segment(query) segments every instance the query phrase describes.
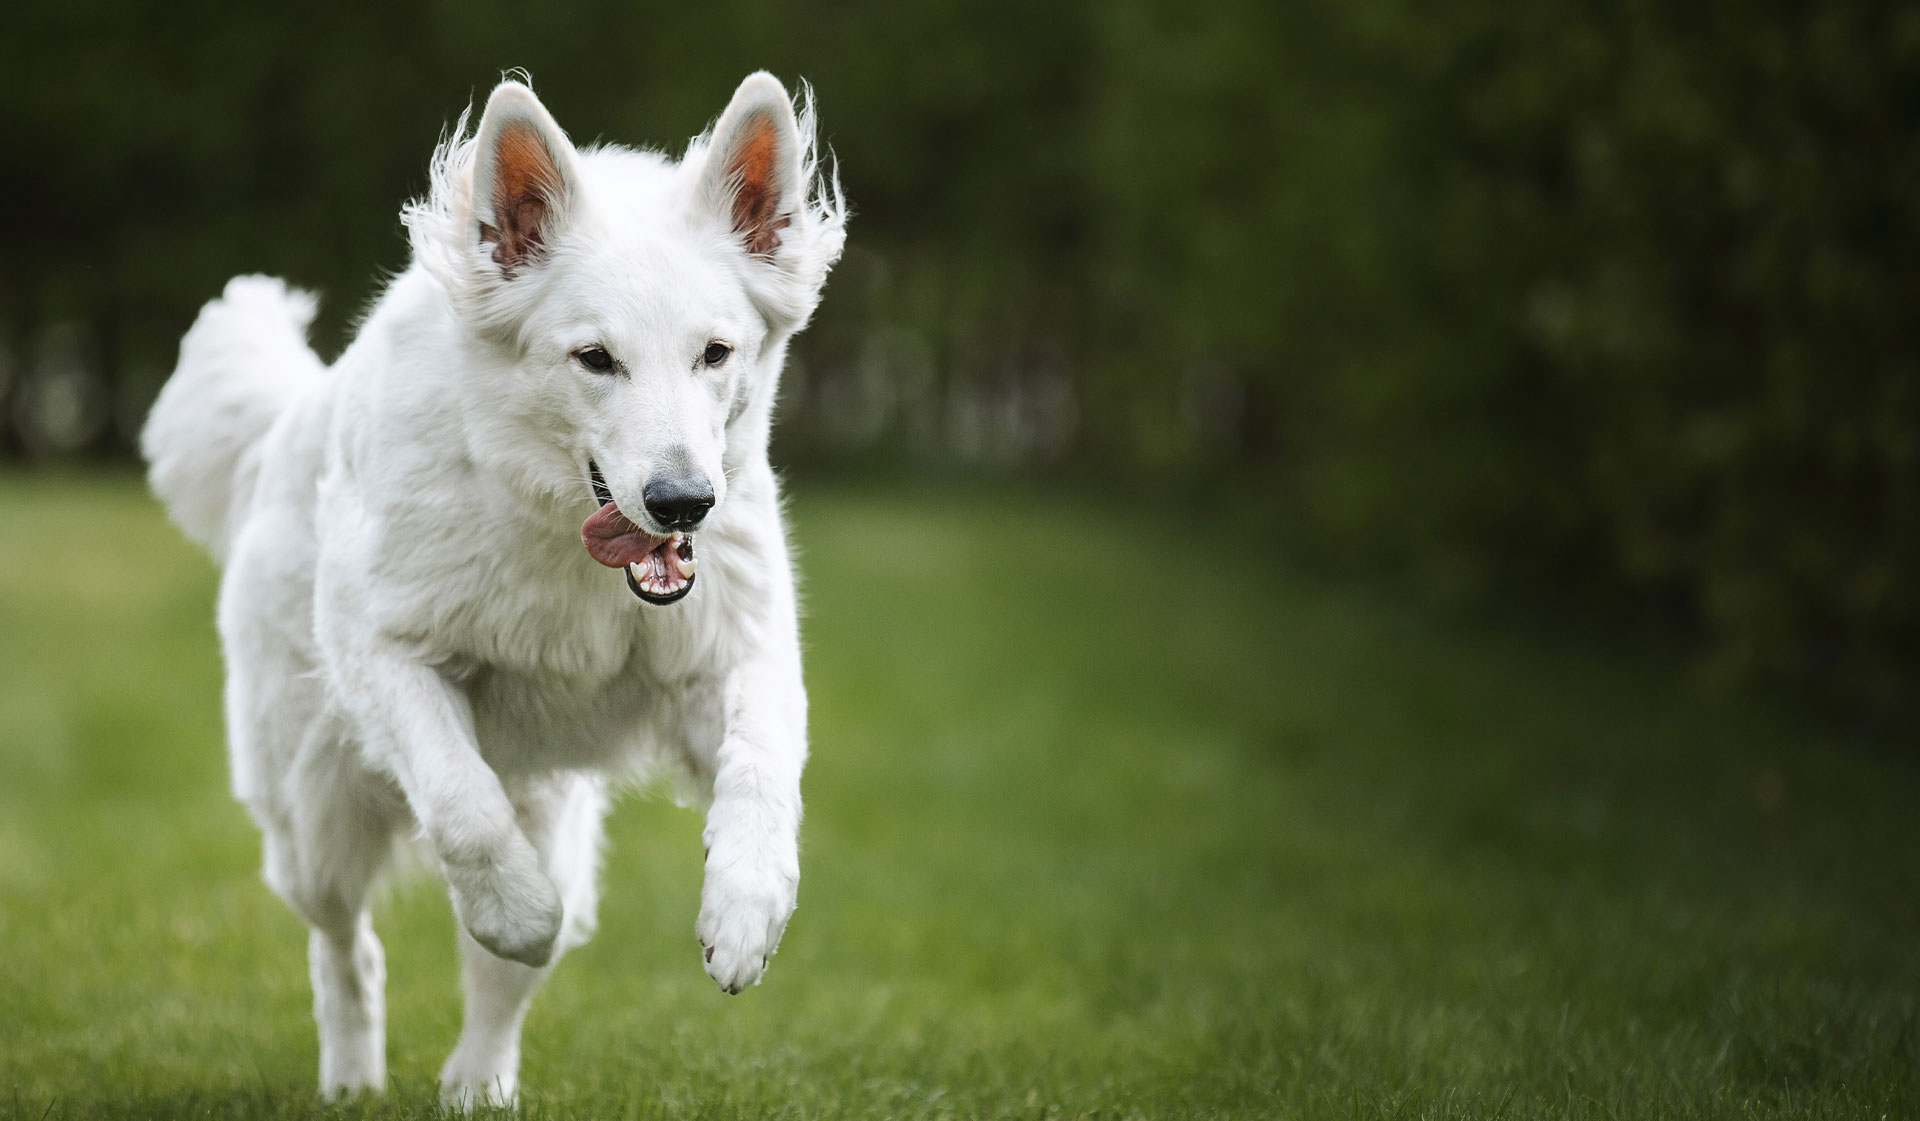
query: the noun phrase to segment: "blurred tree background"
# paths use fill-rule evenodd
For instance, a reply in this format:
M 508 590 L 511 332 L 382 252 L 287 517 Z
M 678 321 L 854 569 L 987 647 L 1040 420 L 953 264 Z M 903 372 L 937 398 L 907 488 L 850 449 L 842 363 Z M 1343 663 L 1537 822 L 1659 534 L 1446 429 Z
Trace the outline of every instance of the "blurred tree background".
M 0 457 L 21 462 L 96 456 L 132 463 L 133 436 L 195 310 L 234 272 L 280 273 L 328 298 L 316 345 L 337 353 L 354 314 L 406 259 L 396 217 L 442 128 L 507 67 L 523 67 L 574 139 L 648 143 L 677 153 L 751 68 L 813 81 L 856 215 L 848 254 L 788 377 L 778 460 L 795 467 L 1048 474 L 1166 506 L 1170 533 L 1192 517 L 1228 517 L 1322 562 L 1396 576 L 1446 602 L 1563 617 L 1641 618 L 1694 645 L 1715 677 L 1790 685 L 1856 722 L 1904 729 L 1920 718 L 1920 266 L 1920 7 L 1884 3 L 1315 0 L 1174 5 L 1143 2 L 661 5 L 570 0 L 279 7 L 25 0 L 0 7 L 0 56 L 11 79 L 0 127 L 0 199 L 12 224 L 0 293 Z

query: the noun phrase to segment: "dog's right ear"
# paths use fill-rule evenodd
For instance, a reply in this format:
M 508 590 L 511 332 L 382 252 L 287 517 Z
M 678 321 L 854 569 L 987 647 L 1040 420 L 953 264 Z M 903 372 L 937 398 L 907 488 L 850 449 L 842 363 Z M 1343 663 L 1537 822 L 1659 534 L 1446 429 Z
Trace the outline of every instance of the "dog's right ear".
M 728 226 L 746 252 L 765 261 L 775 258 L 793 214 L 806 200 L 804 164 L 807 154 L 790 97 L 777 79 L 762 70 L 744 79 L 711 133 L 711 149 L 701 180 L 702 206 Z
M 491 256 L 509 280 L 525 267 L 539 263 L 565 223 L 578 181 L 575 150 L 532 90 L 518 81 L 504 81 L 490 94 L 477 134 L 472 186 L 470 235 L 480 243 L 492 245 Z

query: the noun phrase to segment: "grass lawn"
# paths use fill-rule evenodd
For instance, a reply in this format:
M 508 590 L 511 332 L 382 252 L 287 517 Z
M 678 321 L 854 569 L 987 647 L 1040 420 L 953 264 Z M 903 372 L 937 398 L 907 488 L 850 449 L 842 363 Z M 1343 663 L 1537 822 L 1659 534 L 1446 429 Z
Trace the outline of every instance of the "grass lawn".
M 765 984 L 736 999 L 718 993 L 697 964 L 698 818 L 658 797 L 630 796 L 614 814 L 599 936 L 564 961 L 528 1021 L 521 1087 L 529 1116 L 605 1118 L 1128 1117 L 1912 1117 L 1920 1113 L 1920 756 L 1847 744 L 1774 711 L 1695 699 L 1659 668 L 1498 635 L 1462 635 L 1279 566 L 1219 530 L 1165 550 L 1142 522 L 1070 500 L 985 494 L 800 485 L 793 509 L 806 579 L 813 721 L 801 906 Z M 432 1081 L 457 1032 L 456 968 L 450 912 L 430 874 L 399 883 L 376 911 L 389 956 L 390 1097 L 319 1108 L 302 927 L 258 882 L 256 833 L 225 792 L 211 565 L 173 533 L 135 479 L 0 477 L 0 1117 L 433 1115 Z

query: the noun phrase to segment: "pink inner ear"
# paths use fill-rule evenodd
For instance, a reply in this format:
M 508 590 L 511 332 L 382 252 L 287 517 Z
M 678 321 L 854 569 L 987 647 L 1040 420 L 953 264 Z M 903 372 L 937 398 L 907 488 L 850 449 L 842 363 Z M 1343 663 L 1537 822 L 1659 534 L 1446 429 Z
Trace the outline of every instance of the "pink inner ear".
M 553 198 L 560 185 L 560 172 L 545 142 L 531 125 L 515 123 L 504 128 L 496 145 L 493 206 L 497 227 L 482 225 L 482 239 L 495 241 L 494 260 L 509 270 L 536 260 L 544 254 L 546 225 Z
M 744 237 L 747 250 L 754 255 L 770 255 L 780 242 L 779 231 L 788 224 L 787 217 L 779 213 L 781 199 L 777 172 L 779 152 L 777 127 L 769 114 L 761 113 L 749 117 L 742 127 L 742 135 L 731 151 L 728 167 L 729 182 L 735 184 L 732 207 L 733 229 Z

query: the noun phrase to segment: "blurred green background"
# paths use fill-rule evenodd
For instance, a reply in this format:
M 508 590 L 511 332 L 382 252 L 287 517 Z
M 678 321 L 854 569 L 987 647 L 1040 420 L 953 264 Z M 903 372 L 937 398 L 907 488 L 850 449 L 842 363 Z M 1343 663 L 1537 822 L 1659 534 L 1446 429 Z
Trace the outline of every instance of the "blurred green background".
M 788 371 L 774 458 L 788 470 L 806 585 L 814 742 L 802 910 L 766 986 L 732 1003 L 711 992 L 691 951 L 697 823 L 648 800 L 616 812 L 604 928 L 535 1002 L 524 1081 L 536 1116 L 1901 1117 L 1920 1103 L 1920 852 L 1911 827 L 1920 763 L 1920 8 L 1884 3 L 1311 2 L 647 5 L 573 1 L 296 7 L 21 0 L 1 6 L 0 341 L 0 1116 L 309 1116 L 313 1045 L 297 924 L 255 880 L 256 838 L 223 789 L 211 569 L 169 530 L 139 482 L 132 441 L 193 314 L 235 272 L 274 272 L 325 296 L 315 344 L 330 356 L 405 252 L 397 218 L 442 130 L 509 67 L 522 67 L 572 137 L 681 148 L 753 68 L 812 82 L 855 214 L 847 253 Z M 435 890 L 400 890 L 377 914 L 393 967 L 393 1103 L 344 1111 L 424 1116 L 455 1017 L 450 920 Z
M 0 55 L 9 77 L 0 188 L 12 224 L 0 284 L 0 445 L 11 458 L 80 453 L 121 457 L 193 311 L 236 271 L 273 272 L 324 292 L 323 352 L 405 256 L 395 212 L 424 182 L 425 157 L 443 126 L 507 67 L 521 66 L 573 136 L 680 148 L 751 68 L 812 81 L 857 214 L 848 252 L 788 384 L 779 459 L 790 466 L 1055 473 L 1190 516 L 1228 518 L 1320 562 L 1389 575 L 1445 604 L 1639 622 L 1694 648 L 1709 680 L 1784 683 L 1860 725 L 1912 729 L 1920 715 L 1920 370 L 1920 7 L 1888 3 L 1264 2 L 889 3 L 693 5 L 600 2 L 257 5 L 22 0 L 0 9 Z

